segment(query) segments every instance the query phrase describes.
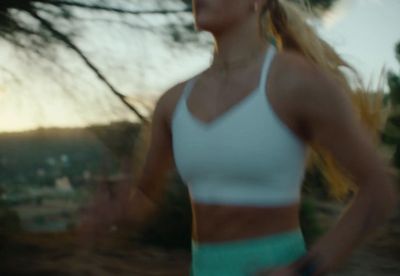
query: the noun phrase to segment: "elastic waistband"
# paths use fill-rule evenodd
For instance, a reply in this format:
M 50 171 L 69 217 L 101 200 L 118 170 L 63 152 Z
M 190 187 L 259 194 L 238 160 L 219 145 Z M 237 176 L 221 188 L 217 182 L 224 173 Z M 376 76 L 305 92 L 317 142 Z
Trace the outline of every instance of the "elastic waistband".
M 297 228 L 292 230 L 281 232 L 269 235 L 256 237 L 237 240 L 217 242 L 199 242 L 192 239 L 192 247 L 209 248 L 214 248 L 223 247 L 225 251 L 229 247 L 237 248 L 238 247 L 245 246 L 247 247 L 252 245 L 256 245 L 262 243 L 270 243 L 272 244 L 277 243 L 281 243 L 281 241 L 289 239 L 293 237 L 299 237 L 303 238 L 303 236 L 301 228 Z
M 306 249 L 302 233 L 300 229 L 292 230 L 255 238 L 238 240 L 225 242 L 201 243 L 192 240 L 192 263 L 194 275 L 209 276 L 234 276 L 255 275 L 251 273 L 263 268 L 270 268 L 277 267 L 291 263 L 306 253 Z

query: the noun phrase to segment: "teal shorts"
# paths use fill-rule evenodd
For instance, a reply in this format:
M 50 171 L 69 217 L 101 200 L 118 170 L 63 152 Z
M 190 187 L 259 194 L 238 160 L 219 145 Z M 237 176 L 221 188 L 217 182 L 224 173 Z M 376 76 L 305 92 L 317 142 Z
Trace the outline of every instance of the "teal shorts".
M 192 257 L 191 276 L 250 276 L 254 275 L 261 270 L 266 270 L 288 265 L 302 256 L 306 253 L 306 248 L 302 233 L 300 229 L 267 236 L 229 242 L 207 243 L 198 243 L 192 240 Z

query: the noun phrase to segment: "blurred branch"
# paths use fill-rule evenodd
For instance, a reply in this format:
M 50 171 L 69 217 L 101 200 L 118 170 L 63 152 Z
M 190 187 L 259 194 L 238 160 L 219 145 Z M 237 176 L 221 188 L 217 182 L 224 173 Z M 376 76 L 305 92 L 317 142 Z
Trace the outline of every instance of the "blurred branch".
M 35 18 L 57 38 L 64 43 L 78 55 L 84 62 L 96 75 L 99 79 L 101 81 L 111 90 L 113 94 L 119 98 L 129 109 L 135 113 L 142 122 L 147 122 L 147 119 L 133 106 L 126 100 L 125 95 L 121 94 L 107 79 L 94 64 L 89 59 L 78 46 L 74 43 L 65 35 L 54 28 L 50 22 L 40 16 L 31 10 L 30 14 Z
M 189 1 L 183 1 L 184 6 L 180 9 L 156 9 L 146 10 L 130 9 L 129 5 L 118 7 L 115 1 L 108 1 L 94 0 L 92 1 L 80 0 L 1 0 L 0 5 L 0 37 L 18 49 L 27 53 L 31 52 L 35 54 L 39 57 L 47 59 L 48 51 L 46 51 L 50 46 L 55 45 L 65 46 L 77 54 L 88 68 L 92 70 L 99 80 L 109 88 L 111 92 L 143 122 L 148 121 L 128 100 L 126 96 L 119 92 L 111 83 L 101 71 L 79 47 L 73 41 L 74 34 L 72 24 L 68 24 L 67 28 L 61 31 L 56 24 L 64 22 L 73 23 L 78 21 L 74 12 L 77 9 L 82 10 L 104 12 L 137 16 L 144 15 L 160 15 L 187 13 L 191 11 Z M 142 26 L 122 21 L 120 23 L 134 29 L 149 31 L 155 30 L 157 27 L 147 26 Z M 169 34 L 174 34 L 176 27 L 171 25 L 162 28 L 167 38 Z M 182 0 L 171 0 L 178 3 Z M 125 1 L 124 4 L 129 4 L 129 1 Z M 31 18 L 24 16 L 29 14 Z M 169 36 L 174 38 L 177 36 L 171 35 Z M 76 28 L 77 32 L 81 29 Z
M 5 73 L 9 75 L 13 81 L 19 84 L 23 83 L 22 82 L 21 79 L 17 77 L 17 75 L 13 72 L 11 71 L 7 68 L 1 65 L 0 66 L 0 71 Z
M 179 9 L 172 9 L 138 10 L 131 10 L 102 5 L 94 4 L 87 4 L 82 2 L 60 1 L 56 0 L 52 1 L 40 0 L 33 0 L 36 2 L 40 2 L 56 6 L 60 5 L 65 6 L 81 8 L 85 9 L 112 12 L 118 13 L 135 15 L 148 14 L 171 14 L 191 12 L 191 8 Z
M 115 96 L 144 122 L 148 121 L 133 105 L 128 102 L 127 97 L 117 90 L 100 70 L 80 48 L 74 42 L 75 32 L 82 31 L 81 24 L 74 25 L 74 23 L 81 23 L 77 11 L 90 11 L 99 13 L 104 12 L 122 15 L 131 15 L 137 18 L 143 15 L 161 15 L 173 20 L 161 27 L 156 26 L 139 24 L 121 21 L 120 23 L 135 29 L 147 31 L 157 31 L 165 36 L 168 40 L 182 44 L 193 41 L 194 33 L 194 26 L 192 22 L 188 23 L 183 15 L 192 11 L 191 0 L 172 0 L 164 1 L 183 8 L 158 8 L 159 2 L 154 2 L 154 8 L 145 10 L 135 9 L 137 1 L 90 0 L 0 0 L 0 38 L 12 44 L 18 49 L 38 54 L 39 58 L 49 54 L 45 51 L 52 46 L 64 46 L 75 52 L 104 85 L 106 85 Z M 305 0 L 312 6 L 321 7 L 326 10 L 338 0 Z M 145 22 L 145 16 L 143 16 L 141 23 Z M 303 0 L 291 0 L 295 2 Z M 171 19 L 168 15 L 174 15 Z

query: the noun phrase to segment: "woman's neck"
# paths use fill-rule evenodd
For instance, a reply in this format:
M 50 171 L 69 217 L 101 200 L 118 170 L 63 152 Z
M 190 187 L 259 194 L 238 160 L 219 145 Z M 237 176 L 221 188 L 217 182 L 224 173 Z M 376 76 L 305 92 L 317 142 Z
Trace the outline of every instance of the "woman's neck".
M 216 43 L 216 47 L 214 53 L 214 57 L 213 64 L 223 64 L 227 65 L 236 63 L 242 60 L 250 59 L 264 52 L 268 44 L 260 38 L 257 21 L 255 17 L 251 17 L 246 21 L 218 33 L 213 34 Z

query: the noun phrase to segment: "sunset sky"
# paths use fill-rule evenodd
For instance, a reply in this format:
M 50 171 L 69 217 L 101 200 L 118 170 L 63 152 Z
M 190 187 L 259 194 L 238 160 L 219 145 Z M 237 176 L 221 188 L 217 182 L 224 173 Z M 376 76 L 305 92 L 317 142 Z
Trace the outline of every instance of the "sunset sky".
M 72 53 L 64 52 L 58 53 L 58 59 L 65 69 L 57 69 L 47 63 L 27 62 L 21 54 L 16 52 L 8 45 L 0 42 L 0 61 L 2 65 L 0 73 L 0 131 L 16 131 L 40 127 L 57 126 L 81 126 L 92 123 L 104 123 L 111 120 L 128 119 L 135 120 L 135 117 L 124 109 L 81 63 Z M 142 97 L 148 101 L 153 101 L 164 91 L 175 83 L 189 77 L 203 69 L 209 64 L 211 56 L 211 48 L 194 46 L 183 50 L 169 45 L 160 37 L 150 33 L 100 23 L 95 26 L 88 26 L 87 30 L 78 43 L 102 70 L 119 90 L 133 97 Z M 400 40 L 400 0 L 341 0 L 324 18 L 318 29 L 321 36 L 333 45 L 341 55 L 360 71 L 365 81 L 372 78 L 376 81 L 382 67 L 399 72 L 400 66 L 395 59 L 394 52 L 395 43 Z M 153 23 L 163 19 L 152 17 Z

